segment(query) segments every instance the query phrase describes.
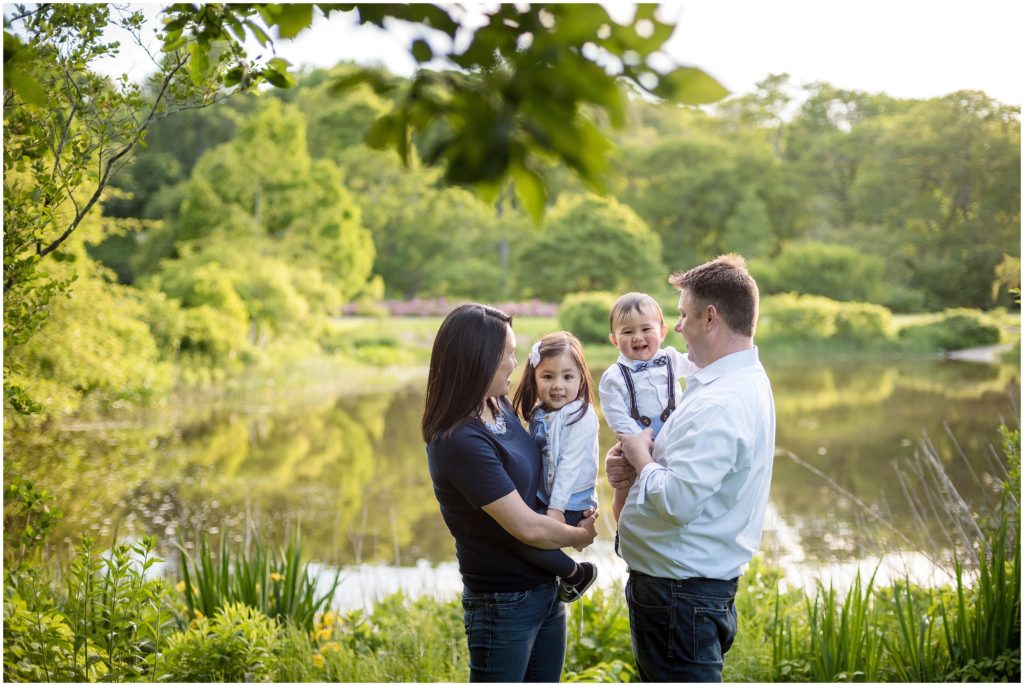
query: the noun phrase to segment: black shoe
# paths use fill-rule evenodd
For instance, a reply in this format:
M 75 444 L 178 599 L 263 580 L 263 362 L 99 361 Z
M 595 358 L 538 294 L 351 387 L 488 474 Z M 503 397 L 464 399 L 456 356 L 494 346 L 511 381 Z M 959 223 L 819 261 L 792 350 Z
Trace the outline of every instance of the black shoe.
M 582 579 L 574 584 L 570 583 L 565 579 L 559 579 L 558 597 L 562 602 L 569 603 L 576 601 L 586 592 L 595 581 L 597 577 L 597 569 L 595 565 L 589 562 L 580 562 L 578 565 L 582 574 Z

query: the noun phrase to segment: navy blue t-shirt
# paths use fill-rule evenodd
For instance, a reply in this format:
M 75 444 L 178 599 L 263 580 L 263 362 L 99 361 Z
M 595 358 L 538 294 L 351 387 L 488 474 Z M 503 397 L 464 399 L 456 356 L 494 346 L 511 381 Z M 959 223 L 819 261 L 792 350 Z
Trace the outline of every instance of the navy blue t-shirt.
M 541 456 L 537 445 L 508 406 L 502 402 L 502 410 L 507 427 L 505 435 L 493 435 L 481 422 L 472 420 L 454 430 L 450 436 L 433 441 L 427 445 L 428 466 L 442 516 L 456 542 L 456 553 L 464 583 L 471 590 L 477 592 L 507 592 L 531 589 L 552 580 L 553 576 L 516 555 L 514 549 L 520 543 L 481 508 L 516 490 L 530 508 L 536 508 L 536 496 L 541 474 Z

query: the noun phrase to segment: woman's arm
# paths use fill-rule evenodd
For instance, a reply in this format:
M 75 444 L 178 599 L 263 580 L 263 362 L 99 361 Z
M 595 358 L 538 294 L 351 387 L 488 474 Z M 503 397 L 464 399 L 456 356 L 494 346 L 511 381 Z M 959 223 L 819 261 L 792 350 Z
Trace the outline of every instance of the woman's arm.
M 597 516 L 596 511 L 586 517 L 575 527 L 561 523 L 552 518 L 538 513 L 527 506 L 517 491 L 512 492 L 486 505 L 482 509 L 493 518 L 516 539 L 531 546 L 544 549 L 558 549 L 570 546 L 580 550 L 590 545 L 596 536 L 595 524 Z

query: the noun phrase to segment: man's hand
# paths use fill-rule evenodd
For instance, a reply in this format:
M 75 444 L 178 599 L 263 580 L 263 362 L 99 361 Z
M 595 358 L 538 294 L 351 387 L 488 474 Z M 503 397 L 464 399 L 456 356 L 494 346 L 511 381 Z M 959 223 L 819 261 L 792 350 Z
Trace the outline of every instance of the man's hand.
M 584 517 L 577 525 L 578 528 L 582 528 L 589 536 L 588 540 L 584 543 L 574 546 L 575 550 L 582 551 L 592 543 L 597 534 L 596 529 L 596 521 L 599 515 L 596 509 L 589 509 L 584 512 Z
M 645 466 L 653 461 L 652 455 L 653 445 L 652 431 L 648 428 L 637 434 L 617 434 L 621 447 L 621 452 L 638 474 Z
M 615 490 L 624 489 L 628 489 L 636 479 L 637 473 L 635 469 L 629 463 L 622 453 L 621 443 L 617 443 L 607 452 L 605 461 L 606 477 L 609 483 Z

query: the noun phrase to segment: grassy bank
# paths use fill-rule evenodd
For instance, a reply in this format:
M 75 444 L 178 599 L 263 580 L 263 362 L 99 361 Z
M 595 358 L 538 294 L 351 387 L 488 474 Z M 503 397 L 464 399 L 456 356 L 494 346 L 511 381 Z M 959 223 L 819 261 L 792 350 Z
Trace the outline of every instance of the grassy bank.
M 60 518 L 48 493 L 22 479 L 4 485 L 4 678 L 11 681 L 283 681 L 295 682 L 464 681 L 469 671 L 459 598 L 439 600 L 394 595 L 376 603 L 371 613 L 328 611 L 333 590 L 319 592 L 297 544 L 275 550 L 264 544 L 214 551 L 200 544 L 194 558 L 183 553 L 176 577 L 154 578 L 156 540 L 150 537 L 103 552 L 87 539 L 70 561 L 57 568 L 46 560 L 48 534 Z M 955 581 L 949 586 L 924 587 L 903 579 L 881 586 L 872 578 L 858 578 L 848 590 L 822 585 L 811 591 L 786 587 L 782 572 L 756 557 L 741 580 L 736 601 L 740 631 L 726 661 L 725 680 L 742 682 L 923 681 L 1020 681 L 1020 432 L 1004 426 L 1000 492 L 993 505 L 978 513 L 961 508 L 939 461 L 931 459 L 908 489 L 922 518 L 939 517 L 955 544 L 948 562 Z M 628 614 L 621 591 L 594 591 L 569 608 L 569 637 L 564 679 L 571 681 L 636 681 L 630 645 Z

